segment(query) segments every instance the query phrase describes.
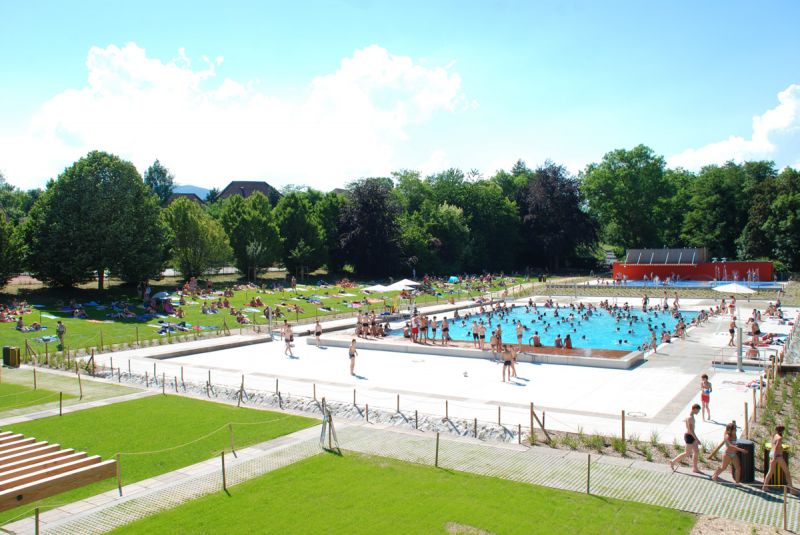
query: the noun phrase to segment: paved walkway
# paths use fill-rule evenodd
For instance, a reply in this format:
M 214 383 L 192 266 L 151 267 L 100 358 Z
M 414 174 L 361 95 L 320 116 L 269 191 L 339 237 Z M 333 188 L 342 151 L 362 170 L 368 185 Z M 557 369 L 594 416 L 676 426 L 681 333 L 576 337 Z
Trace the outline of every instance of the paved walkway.
M 674 473 L 665 465 L 592 455 L 590 489 L 592 494 L 735 519 L 743 522 L 783 526 L 783 495 L 763 493 L 755 488 L 716 483 L 690 474 L 683 467 Z M 42 533 L 87 534 L 100 533 L 220 490 L 222 486 L 220 460 L 216 458 L 183 469 L 124 487 L 122 497 L 112 491 L 41 514 Z M 581 453 L 509 444 L 488 444 L 473 439 L 441 438 L 439 453 L 439 467 L 577 492 L 586 492 L 588 455 Z M 434 465 L 435 435 L 365 424 L 357 425 L 341 422 L 337 431 L 342 450 L 382 456 L 423 464 Z M 239 451 L 237 459 L 226 457 L 228 487 L 319 453 L 320 426 L 316 426 Z M 800 500 L 790 496 L 787 503 L 788 528 L 795 531 L 800 527 Z M 33 533 L 33 520 L 29 518 L 4 527 L 14 533 Z

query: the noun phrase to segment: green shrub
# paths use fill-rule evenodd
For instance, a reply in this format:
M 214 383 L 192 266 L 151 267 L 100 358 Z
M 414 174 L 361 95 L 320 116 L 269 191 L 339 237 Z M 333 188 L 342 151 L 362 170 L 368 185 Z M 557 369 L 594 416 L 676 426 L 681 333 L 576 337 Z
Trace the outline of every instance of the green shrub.
M 626 456 L 627 449 L 627 445 L 626 441 L 621 438 L 617 437 L 611 437 L 611 443 L 613 450 L 619 453 L 623 456 Z

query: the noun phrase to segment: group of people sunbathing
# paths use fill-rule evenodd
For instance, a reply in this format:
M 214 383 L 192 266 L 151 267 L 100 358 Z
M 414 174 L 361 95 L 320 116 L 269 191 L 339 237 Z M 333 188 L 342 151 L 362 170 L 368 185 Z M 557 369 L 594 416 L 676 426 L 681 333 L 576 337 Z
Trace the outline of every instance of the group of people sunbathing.
M 23 315 L 31 312 L 33 310 L 26 301 L 17 301 L 16 299 L 12 299 L 11 303 L 6 305 L 0 304 L 0 322 L 6 323 L 15 322 L 17 321 L 17 316 L 21 317 Z

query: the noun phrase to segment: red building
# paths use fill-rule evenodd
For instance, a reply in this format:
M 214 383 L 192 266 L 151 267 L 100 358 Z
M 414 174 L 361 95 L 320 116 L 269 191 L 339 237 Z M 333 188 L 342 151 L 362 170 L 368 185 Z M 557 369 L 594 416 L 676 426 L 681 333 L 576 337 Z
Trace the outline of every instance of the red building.
M 685 248 L 683 249 L 632 249 L 628 251 L 625 260 L 613 264 L 613 275 L 615 279 L 640 280 L 646 279 L 653 280 L 656 276 L 660 281 L 669 278 L 684 280 L 711 281 L 716 280 L 761 281 L 773 281 L 773 263 L 766 261 L 730 261 L 725 258 L 708 258 L 706 248 Z

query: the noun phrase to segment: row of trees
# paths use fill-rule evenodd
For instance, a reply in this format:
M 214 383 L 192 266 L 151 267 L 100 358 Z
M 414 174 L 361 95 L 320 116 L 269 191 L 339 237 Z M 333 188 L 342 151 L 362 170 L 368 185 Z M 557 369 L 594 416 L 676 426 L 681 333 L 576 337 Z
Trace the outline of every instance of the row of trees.
M 704 167 L 699 173 L 667 168 L 663 157 L 640 145 L 631 150 L 614 150 L 576 176 L 551 161 L 531 170 L 520 160 L 510 171 L 500 171 L 490 178 L 451 169 L 425 177 L 407 169 L 383 178 L 365 178 L 350 183 L 344 194 L 287 186 L 280 199 L 271 201 L 259 193 L 200 204 L 184 198 L 169 204 L 174 178 L 158 160 L 141 177 L 132 164 L 104 152 L 92 152 L 71 166 L 42 191 L 20 192 L 0 179 L 0 204 L 8 217 L 0 217 L 0 283 L 22 268 L 50 284 L 69 286 L 97 278 L 101 288 L 106 271 L 131 283 L 156 277 L 171 263 L 188 277 L 231 262 L 249 278 L 277 263 L 300 275 L 324 266 L 336 273 L 349 266 L 359 275 L 373 277 L 401 273 L 444 273 L 510 270 L 529 266 L 554 270 L 568 265 L 594 266 L 601 244 L 617 247 L 706 246 L 713 255 L 734 258 L 774 257 L 796 270 L 800 265 L 800 172 L 789 167 L 778 173 L 772 161 Z

